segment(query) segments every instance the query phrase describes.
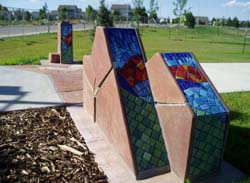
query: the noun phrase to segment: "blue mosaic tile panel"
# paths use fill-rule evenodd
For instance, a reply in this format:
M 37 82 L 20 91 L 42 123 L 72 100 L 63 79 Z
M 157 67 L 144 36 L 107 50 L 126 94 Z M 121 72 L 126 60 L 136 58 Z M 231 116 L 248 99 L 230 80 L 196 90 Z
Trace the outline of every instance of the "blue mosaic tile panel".
M 138 55 L 142 55 L 141 49 L 139 43 L 137 39 L 136 33 L 134 29 L 124 29 L 112 28 L 108 28 L 107 31 L 107 35 L 109 39 L 110 45 L 111 53 L 114 59 L 114 67 L 117 68 L 122 68 L 129 59 L 133 56 Z
M 169 68 L 186 98 L 189 104 L 192 108 L 194 113 L 198 116 L 201 116 L 215 114 L 225 113 L 228 111 L 224 107 L 221 101 L 215 93 L 211 85 L 207 80 L 205 76 L 197 62 L 191 53 L 163 53 L 162 56 L 166 64 Z
M 145 61 L 144 61 L 137 37 L 135 29 L 128 29 L 108 28 L 106 31 L 108 36 L 110 48 L 114 66 L 117 72 L 119 81 L 121 86 L 123 87 L 128 91 L 133 91 L 132 93 L 139 97 L 147 102 L 154 103 L 150 87 L 146 69 L 145 66 Z
M 61 27 L 61 62 L 64 63 L 69 63 L 73 61 L 73 48 L 72 44 L 73 40 L 72 32 L 73 32 L 72 28 L 72 24 L 71 24 L 67 22 L 62 22 Z

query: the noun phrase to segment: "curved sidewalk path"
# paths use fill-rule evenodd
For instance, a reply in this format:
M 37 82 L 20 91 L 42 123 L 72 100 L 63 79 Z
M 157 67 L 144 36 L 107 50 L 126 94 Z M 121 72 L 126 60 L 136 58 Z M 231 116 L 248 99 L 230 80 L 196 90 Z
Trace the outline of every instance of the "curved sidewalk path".
M 215 86 L 219 93 L 233 92 L 246 91 L 250 91 L 250 63 L 201 63 L 202 66 L 211 80 Z
M 44 107 L 61 105 L 62 101 L 55 89 L 53 85 L 49 76 L 45 74 L 27 71 L 10 67 L 6 67 L 0 66 L 0 74 L 1 78 L 0 85 L 0 111 L 9 111 L 25 109 L 32 108 L 37 108 Z
M 74 104 L 82 103 L 82 65 L 40 65 L 38 66 L 0 66 L 0 74 L 1 78 L 0 85 L 0 112 L 27 109 L 62 105 L 65 104 L 70 105 Z

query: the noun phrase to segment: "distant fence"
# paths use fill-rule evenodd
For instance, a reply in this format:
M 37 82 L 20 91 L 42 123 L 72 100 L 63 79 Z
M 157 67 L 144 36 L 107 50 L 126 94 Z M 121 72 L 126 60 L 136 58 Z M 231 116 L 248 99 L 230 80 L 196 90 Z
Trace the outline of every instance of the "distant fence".
M 16 25 L 0 26 L 0 38 L 17 36 L 26 35 L 38 34 L 43 33 L 53 32 L 57 32 L 57 25 L 55 24 L 51 25 Z M 74 30 L 88 30 L 93 29 L 94 25 L 92 24 L 88 24 L 82 23 L 80 24 L 74 24 L 73 27 Z

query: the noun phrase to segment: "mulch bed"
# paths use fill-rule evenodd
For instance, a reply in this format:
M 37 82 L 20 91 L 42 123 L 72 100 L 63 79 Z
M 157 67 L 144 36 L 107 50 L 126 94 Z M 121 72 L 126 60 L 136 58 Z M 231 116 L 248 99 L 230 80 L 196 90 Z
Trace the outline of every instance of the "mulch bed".
M 65 107 L 58 107 L 56 108 L 43 108 L 12 112 L 0 114 L 0 183 L 9 182 L 49 182 L 53 183 L 74 182 L 78 182 L 89 183 L 94 182 L 98 183 L 109 182 L 103 171 L 98 166 L 96 162 L 95 164 L 94 154 L 90 152 L 84 140 L 79 133 Z

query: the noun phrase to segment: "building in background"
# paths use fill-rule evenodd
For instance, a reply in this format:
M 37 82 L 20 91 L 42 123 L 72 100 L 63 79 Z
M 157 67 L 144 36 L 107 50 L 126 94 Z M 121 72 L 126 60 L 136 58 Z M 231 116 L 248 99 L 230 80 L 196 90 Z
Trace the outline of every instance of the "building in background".
M 84 17 L 84 12 L 82 12 L 82 9 L 77 7 L 76 5 L 59 5 L 58 10 L 58 14 L 60 11 L 64 11 L 65 15 L 68 19 L 83 19 Z
M 209 24 L 209 18 L 205 16 L 195 16 L 195 20 L 196 24 L 206 25 Z
M 119 12 L 119 16 L 125 18 L 129 17 L 131 13 L 131 8 L 129 4 L 114 4 L 111 6 L 111 10 L 112 12 L 117 11 Z

